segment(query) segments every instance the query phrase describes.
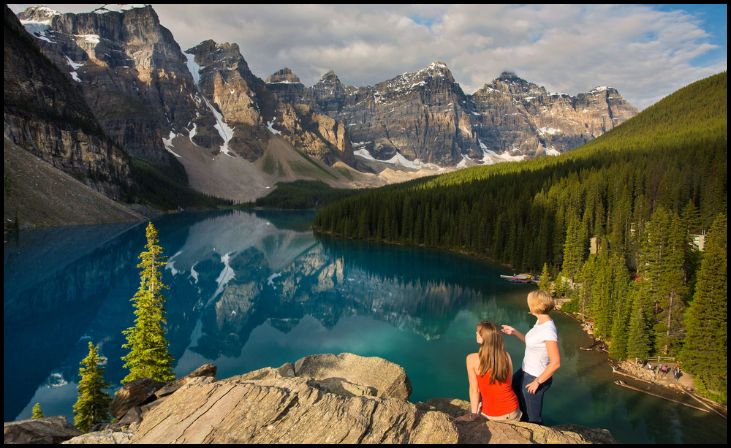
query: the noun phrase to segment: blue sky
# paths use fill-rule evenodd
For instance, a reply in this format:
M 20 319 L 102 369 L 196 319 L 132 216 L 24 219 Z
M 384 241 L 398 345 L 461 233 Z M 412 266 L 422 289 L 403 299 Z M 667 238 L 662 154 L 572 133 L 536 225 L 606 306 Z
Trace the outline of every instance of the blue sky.
M 306 85 L 312 85 L 331 68 L 345 84 L 364 86 L 390 79 L 404 72 L 419 70 L 434 61 L 444 61 L 465 92 L 471 94 L 507 69 L 527 80 L 546 87 L 549 91 L 575 94 L 602 85 L 616 87 L 623 97 L 641 110 L 689 83 L 727 69 L 727 5 L 462 5 L 440 4 L 410 5 L 239 5 L 201 4 L 183 5 L 153 4 L 162 25 L 170 29 L 183 51 L 207 39 L 237 43 L 251 70 L 262 79 L 285 66 L 291 68 Z M 58 4 L 49 6 L 61 12 L 88 12 L 101 5 Z M 30 5 L 8 5 L 17 13 Z
M 695 65 L 701 65 L 719 61 L 725 61 L 727 53 L 727 4 L 671 4 L 669 5 L 651 5 L 656 9 L 662 11 L 683 10 L 697 19 L 701 22 L 701 26 L 710 36 L 709 41 L 716 46 L 717 44 L 719 48 L 711 50 L 705 54 L 696 58 L 691 62 Z

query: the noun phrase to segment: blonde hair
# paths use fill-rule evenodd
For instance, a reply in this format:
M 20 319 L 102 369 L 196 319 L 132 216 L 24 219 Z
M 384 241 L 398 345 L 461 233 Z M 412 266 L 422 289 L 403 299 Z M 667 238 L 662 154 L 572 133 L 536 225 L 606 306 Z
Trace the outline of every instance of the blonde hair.
M 502 337 L 496 325 L 487 320 L 483 320 L 477 326 L 477 331 L 483 341 L 479 350 L 479 362 L 478 373 L 481 377 L 490 371 L 489 383 L 491 384 L 495 382 L 504 383 L 511 377 L 512 373 L 507 352 L 505 350 Z
M 555 303 L 551 295 L 544 291 L 540 290 L 536 290 L 528 294 L 527 299 L 529 308 L 532 313 L 539 314 L 546 314 L 555 308 Z

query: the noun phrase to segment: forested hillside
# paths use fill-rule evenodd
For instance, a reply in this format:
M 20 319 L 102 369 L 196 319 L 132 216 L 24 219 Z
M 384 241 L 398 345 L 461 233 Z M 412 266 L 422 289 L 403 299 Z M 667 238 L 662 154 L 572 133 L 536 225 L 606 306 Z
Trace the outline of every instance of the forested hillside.
M 539 270 L 546 262 L 554 276 L 560 273 L 557 293 L 576 298 L 570 305 L 594 323 L 597 335 L 610 342 L 611 356 L 621 359 L 657 355 L 677 356 L 696 376 L 699 389 L 715 399 L 726 401 L 726 335 L 727 91 L 727 76 L 726 71 L 692 84 L 672 94 L 630 120 L 579 149 L 559 157 L 469 169 L 374 190 L 340 201 L 319 211 L 313 229 L 346 237 L 421 245 L 464 251 L 510 264 L 517 269 Z M 703 251 L 698 250 L 701 240 L 706 244 Z

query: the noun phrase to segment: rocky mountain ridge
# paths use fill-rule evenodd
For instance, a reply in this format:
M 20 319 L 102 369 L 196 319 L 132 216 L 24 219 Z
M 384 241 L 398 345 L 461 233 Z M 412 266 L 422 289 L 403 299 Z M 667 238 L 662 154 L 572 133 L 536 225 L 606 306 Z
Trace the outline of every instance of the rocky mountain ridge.
M 282 93 L 280 98 L 291 103 L 311 104 L 315 111 L 326 114 L 346 123 L 360 155 L 385 160 L 400 154 L 410 161 L 432 162 L 445 166 L 466 166 L 516 160 L 543 155 L 557 155 L 595 138 L 635 115 L 638 111 L 623 99 L 615 88 L 599 87 L 575 96 L 548 92 L 545 88 L 524 80 L 511 72 L 506 72 L 471 95 L 465 94 L 445 63 L 436 60 L 422 70 L 404 73 L 389 80 L 365 87 L 344 86 L 334 72 L 328 71 L 315 85 L 306 88 L 298 82 L 272 82 Z M 292 79 L 300 80 L 291 70 L 287 70 Z
M 461 167 L 476 164 L 487 164 L 543 155 L 557 155 L 597 136 L 635 114 L 636 110 L 622 99 L 616 89 L 604 88 L 577 95 L 554 94 L 507 71 L 472 95 L 465 94 L 445 63 L 437 61 L 418 71 L 405 73 L 370 87 L 344 86 L 332 70 L 311 87 L 305 87 L 291 69 L 285 68 L 262 80 L 251 72 L 236 44 L 206 41 L 182 53 L 169 30 L 162 26 L 152 6 L 126 6 L 105 6 L 88 13 L 62 14 L 45 7 L 31 7 L 19 14 L 22 24 L 38 38 L 45 53 L 82 85 L 87 100 L 107 133 L 124 149 L 154 163 L 165 164 L 163 149 L 171 150 L 173 136 L 186 134 L 192 142 L 215 153 L 237 154 L 253 162 L 263 155 L 269 135 L 278 135 L 303 152 L 330 165 L 339 160 L 360 169 L 373 170 L 359 162 L 376 159 L 412 168 L 422 163 Z

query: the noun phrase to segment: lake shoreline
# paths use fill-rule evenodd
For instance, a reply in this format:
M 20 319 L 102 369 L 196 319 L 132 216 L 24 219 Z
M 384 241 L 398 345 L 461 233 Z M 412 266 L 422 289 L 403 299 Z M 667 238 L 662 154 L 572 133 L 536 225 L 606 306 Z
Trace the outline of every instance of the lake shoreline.
M 669 381 L 668 376 L 673 379 L 671 371 L 661 377 L 657 370 L 652 373 L 644 367 L 639 367 L 629 360 L 615 361 L 608 356 L 606 342 L 594 335 L 589 325 L 579 317 L 576 313 L 561 311 L 561 305 L 569 300 L 565 298 L 556 299 L 557 303 L 556 311 L 577 321 L 584 333 L 591 337 L 594 341 L 589 348 L 579 347 L 586 351 L 598 351 L 606 353 L 606 361 L 613 373 L 632 378 L 635 382 L 634 387 L 647 394 L 658 396 L 647 387 L 636 387 L 640 385 L 658 386 L 666 391 L 687 395 L 704 405 L 706 412 L 714 412 L 723 417 L 727 418 L 727 407 L 720 403 L 695 394 L 693 385 L 692 376 L 684 372 L 681 380 Z M 659 397 L 673 400 L 671 397 Z

